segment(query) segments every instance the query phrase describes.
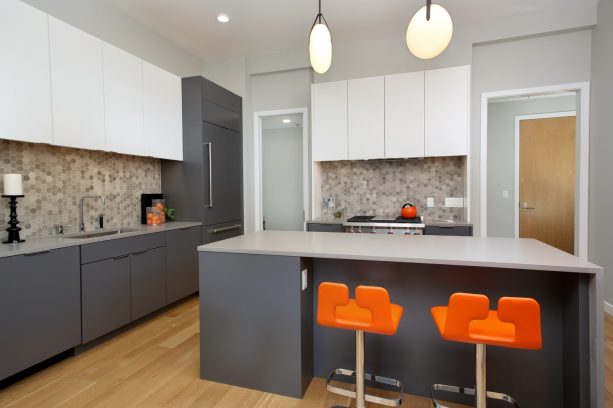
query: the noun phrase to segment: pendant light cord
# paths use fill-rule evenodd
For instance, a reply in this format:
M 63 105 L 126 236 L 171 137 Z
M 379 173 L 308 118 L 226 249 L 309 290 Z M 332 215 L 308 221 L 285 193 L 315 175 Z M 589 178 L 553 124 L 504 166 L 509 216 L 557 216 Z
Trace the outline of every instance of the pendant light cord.
M 317 14 L 313 24 L 312 23 L 311 32 L 315 25 L 319 23 L 320 24 L 323 22 L 328 28 L 329 31 L 329 26 L 325 18 L 321 12 L 321 0 L 319 0 L 318 3 L 319 5 L 318 14 Z
M 430 21 L 430 15 L 431 5 L 432 1 L 431 0 L 427 0 L 426 8 L 427 6 L 426 13 L 426 20 L 429 21 Z

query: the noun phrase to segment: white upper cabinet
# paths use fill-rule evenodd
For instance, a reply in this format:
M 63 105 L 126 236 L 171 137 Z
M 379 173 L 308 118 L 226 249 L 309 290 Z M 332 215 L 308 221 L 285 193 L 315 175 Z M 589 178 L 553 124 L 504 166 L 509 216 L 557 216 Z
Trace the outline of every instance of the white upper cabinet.
M 348 156 L 349 160 L 375 159 L 384 157 L 384 126 L 385 122 L 384 105 L 385 97 L 384 76 L 348 80 Z
M 347 144 L 348 140 L 347 121 L 348 116 L 347 93 L 347 81 L 340 81 L 336 82 L 317 83 L 312 86 L 312 157 L 314 161 L 325 161 L 346 160 L 348 156 Z
M 32 7 L 17 0 L 0 0 L 0 138 L 31 142 L 52 143 L 51 92 L 49 73 L 49 48 L 47 15 Z
M 470 66 L 461 66 L 437 70 L 426 71 L 425 76 L 425 156 L 459 156 L 468 154 L 469 140 L 469 102 Z
M 424 156 L 424 71 L 385 76 L 385 158 L 412 158 Z
M 181 78 L 144 61 L 143 62 L 144 140 L 145 144 L 145 155 L 154 157 L 175 160 L 183 160 L 182 111 L 182 101 Z
M 107 43 L 103 43 L 103 63 L 106 151 L 136 155 L 145 155 L 145 146 L 143 134 L 143 83 L 142 60 L 122 50 Z
M 104 117 L 103 78 L 102 67 L 102 41 L 61 21 L 49 16 L 49 35 L 51 79 L 53 118 L 53 144 L 63 146 L 99 150 L 105 150 Z

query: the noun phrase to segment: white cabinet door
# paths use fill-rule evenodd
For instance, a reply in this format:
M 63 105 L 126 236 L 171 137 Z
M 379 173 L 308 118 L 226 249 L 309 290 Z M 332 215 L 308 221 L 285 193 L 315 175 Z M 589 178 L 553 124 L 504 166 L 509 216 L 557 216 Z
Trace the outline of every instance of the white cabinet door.
M 456 156 L 468 154 L 469 138 L 469 98 L 470 66 L 461 66 L 437 70 L 426 71 L 425 76 L 425 156 Z
M 385 158 L 412 158 L 424 156 L 424 71 L 386 76 L 385 81 Z
M 49 73 L 49 48 L 47 15 L 32 7 L 17 0 L 0 0 L 0 138 L 31 142 L 52 143 L 51 92 Z
M 53 144 L 63 146 L 99 150 L 104 150 L 105 146 L 104 123 L 104 108 L 102 62 L 102 41 L 61 21 L 49 16 L 49 35 L 53 120 Z
M 385 95 L 384 76 L 348 80 L 348 156 L 350 160 L 373 159 L 379 159 L 384 157 L 384 134 L 385 116 L 384 111 Z
M 312 86 L 312 155 L 313 161 L 326 161 L 345 160 L 348 158 L 347 141 L 347 81 L 340 81 L 336 82 L 318 83 Z
M 144 120 L 144 131 L 145 155 L 154 157 L 175 160 L 183 160 L 182 110 L 181 78 L 146 62 L 143 62 Z
M 103 64 L 104 86 L 105 120 L 106 150 L 119 153 L 138 155 L 145 155 L 145 150 L 143 131 L 143 89 L 142 60 L 122 50 L 107 43 L 103 43 Z

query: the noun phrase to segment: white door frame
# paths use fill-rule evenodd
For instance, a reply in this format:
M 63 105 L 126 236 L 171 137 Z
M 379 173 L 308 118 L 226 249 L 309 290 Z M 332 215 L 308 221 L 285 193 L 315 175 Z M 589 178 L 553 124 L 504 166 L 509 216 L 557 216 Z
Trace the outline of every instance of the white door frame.
M 580 117 L 579 150 L 576 154 L 580 161 L 579 172 L 579 218 L 577 226 L 579 230 L 578 241 L 579 239 L 578 257 L 587 260 L 588 254 L 588 238 L 589 178 L 590 98 L 590 82 L 574 83 L 540 87 L 482 93 L 481 98 L 480 183 L 480 229 L 482 238 L 487 236 L 487 170 L 488 106 L 490 99 L 505 97 L 524 96 L 528 95 L 570 92 L 577 92 L 580 98 L 580 102 L 577 108 Z
M 309 120 L 307 107 L 278 110 L 254 112 L 254 166 L 253 170 L 254 178 L 255 202 L 254 209 L 255 231 L 262 231 L 263 209 L 262 168 L 262 118 L 272 116 L 299 114 L 303 114 L 303 122 L 302 126 L 303 134 L 303 222 L 305 226 L 309 215 L 309 153 L 308 126 Z
M 563 112 L 556 112 L 539 114 L 519 115 L 515 115 L 515 138 L 514 143 L 515 149 L 514 172 L 514 196 L 515 200 L 514 213 L 514 229 L 515 237 L 519 239 L 519 216 L 520 212 L 519 203 L 519 195 L 520 159 L 520 122 L 523 120 L 528 120 L 543 119 L 565 117 L 576 117 L 576 111 L 565 111 Z

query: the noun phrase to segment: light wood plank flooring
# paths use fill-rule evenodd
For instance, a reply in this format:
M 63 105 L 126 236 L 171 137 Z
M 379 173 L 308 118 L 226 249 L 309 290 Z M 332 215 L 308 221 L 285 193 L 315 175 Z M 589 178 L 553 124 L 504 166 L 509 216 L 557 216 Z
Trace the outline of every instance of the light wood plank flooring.
M 0 407 L 145 407 L 149 408 L 166 407 L 231 408 L 235 407 L 312 408 L 326 408 L 334 405 L 351 406 L 348 398 L 334 396 L 326 392 L 323 380 L 315 379 L 303 399 L 299 400 L 232 386 L 199 380 L 199 344 L 198 299 L 192 298 L 171 309 L 75 357 L 67 358 L 20 381 L 0 389 Z M 613 407 L 613 318 L 607 317 L 606 326 L 606 405 Z M 419 408 L 432 407 L 429 399 L 411 396 L 406 396 L 403 405 Z

